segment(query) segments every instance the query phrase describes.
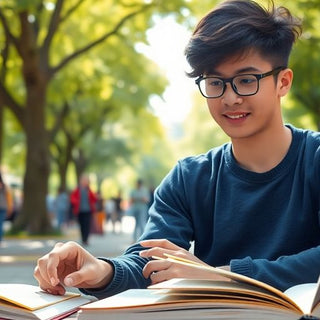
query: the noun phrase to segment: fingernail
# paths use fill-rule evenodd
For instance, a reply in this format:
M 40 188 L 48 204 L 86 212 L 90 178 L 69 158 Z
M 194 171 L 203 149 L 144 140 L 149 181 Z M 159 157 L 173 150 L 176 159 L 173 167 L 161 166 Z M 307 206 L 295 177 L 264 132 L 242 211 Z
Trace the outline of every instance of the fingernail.
M 139 253 L 140 256 L 144 256 L 146 252 L 145 250 L 141 251 Z
M 50 280 L 52 286 L 55 286 L 56 285 L 56 281 L 54 277 L 51 277 Z
M 65 285 L 70 287 L 73 286 L 73 282 L 72 278 L 68 277 L 66 277 L 64 281 Z

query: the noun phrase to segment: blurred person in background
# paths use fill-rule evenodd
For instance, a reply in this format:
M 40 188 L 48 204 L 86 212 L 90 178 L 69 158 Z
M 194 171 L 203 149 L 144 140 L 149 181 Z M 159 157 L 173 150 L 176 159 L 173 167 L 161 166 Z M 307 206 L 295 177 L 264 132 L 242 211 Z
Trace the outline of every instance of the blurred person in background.
M 82 244 L 86 246 L 89 244 L 88 241 L 91 225 L 92 215 L 95 211 L 95 207 L 97 199 L 96 195 L 90 188 L 89 183 L 89 179 L 87 175 L 82 175 L 78 187 L 70 194 L 70 201 L 72 206 L 73 214 L 77 217 L 80 229 L 81 235 Z
M 136 183 L 136 188 L 131 191 L 130 196 L 130 203 L 131 207 L 130 208 L 132 216 L 135 218 L 135 225 L 133 237 L 134 243 L 138 239 L 143 232 L 145 225 L 147 221 L 148 211 L 148 205 L 150 197 L 148 189 L 143 185 L 143 179 L 138 179 Z
M 69 197 L 68 193 L 61 186 L 58 190 L 58 194 L 54 200 L 53 206 L 56 219 L 56 225 L 58 230 L 61 232 L 67 220 L 68 216 L 68 212 L 70 204 L 69 203 Z
M 8 221 L 11 223 L 13 223 L 21 210 L 23 198 L 23 194 L 21 189 L 15 184 L 12 184 L 11 183 L 9 193 L 10 191 L 9 197 L 10 199 L 8 200 L 12 202 L 12 211 L 7 213 L 6 221 Z
M 105 207 L 105 215 L 107 224 L 110 220 L 112 224 L 112 231 L 115 232 L 116 211 L 116 203 L 114 199 L 115 198 L 109 197 L 111 198 L 106 199 L 104 209 Z
M 115 203 L 115 216 L 114 229 L 116 232 L 116 228 L 118 224 L 119 226 L 119 232 L 123 231 L 122 230 L 122 219 L 123 211 L 122 204 L 123 200 L 121 191 L 119 191 L 117 195 L 113 199 Z
M 10 216 L 12 212 L 13 203 L 12 202 L 12 195 L 9 189 L 5 184 L 2 177 L 2 175 L 0 172 L 0 246 L 1 248 L 4 231 L 4 222 L 6 218 Z
M 94 214 L 94 218 L 93 220 L 94 224 L 94 228 L 92 228 L 96 234 L 100 234 L 100 235 L 104 234 L 105 213 L 104 206 L 104 200 L 100 190 L 96 193 L 97 200 L 96 203 L 96 210 Z

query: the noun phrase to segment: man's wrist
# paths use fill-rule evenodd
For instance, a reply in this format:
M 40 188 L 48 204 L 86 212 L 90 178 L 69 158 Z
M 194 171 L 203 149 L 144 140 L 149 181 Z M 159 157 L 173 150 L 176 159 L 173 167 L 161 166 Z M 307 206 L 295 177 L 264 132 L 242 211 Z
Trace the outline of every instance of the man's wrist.
M 105 276 L 96 284 L 94 289 L 99 290 L 100 290 L 105 287 L 110 283 L 113 278 L 114 274 L 114 268 L 113 264 L 107 261 L 100 259 L 98 259 L 100 268 L 99 273 Z

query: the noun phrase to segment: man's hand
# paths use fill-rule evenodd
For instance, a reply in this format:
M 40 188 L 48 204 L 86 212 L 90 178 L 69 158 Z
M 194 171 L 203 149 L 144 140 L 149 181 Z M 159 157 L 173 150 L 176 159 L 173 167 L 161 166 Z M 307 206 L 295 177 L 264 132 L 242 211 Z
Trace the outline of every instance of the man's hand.
M 110 264 L 102 260 L 96 258 L 78 244 L 71 241 L 66 243 L 57 243 L 51 252 L 38 259 L 37 265 L 34 271 L 34 275 L 39 283 L 40 288 L 50 293 L 62 295 L 65 293 L 65 286 L 83 288 L 98 288 L 103 287 L 109 283 L 113 276 L 113 269 Z
M 174 278 L 183 278 L 204 279 L 221 280 L 228 281 L 228 279 L 219 275 L 214 274 L 212 271 L 193 267 L 172 262 L 167 260 L 150 260 L 145 266 L 143 270 L 143 274 L 145 278 L 150 278 L 153 284 Z M 165 239 L 157 239 L 155 240 L 146 240 L 139 242 L 143 247 L 147 247 L 149 248 L 140 252 L 140 257 L 151 258 L 154 256 L 166 258 L 165 253 L 181 258 L 190 260 L 203 265 L 208 267 L 208 265 L 196 257 L 188 251 L 180 247 Z M 226 270 L 230 268 L 226 266 L 222 268 Z

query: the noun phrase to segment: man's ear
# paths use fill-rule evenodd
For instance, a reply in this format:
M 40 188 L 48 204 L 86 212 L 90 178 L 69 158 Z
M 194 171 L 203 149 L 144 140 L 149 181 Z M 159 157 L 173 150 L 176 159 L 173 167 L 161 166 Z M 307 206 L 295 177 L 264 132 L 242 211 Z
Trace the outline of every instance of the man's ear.
M 279 96 L 282 97 L 284 96 L 290 91 L 293 79 L 293 72 L 291 69 L 287 68 L 286 69 L 281 71 L 278 76 L 278 80 L 277 84 L 278 88 Z

